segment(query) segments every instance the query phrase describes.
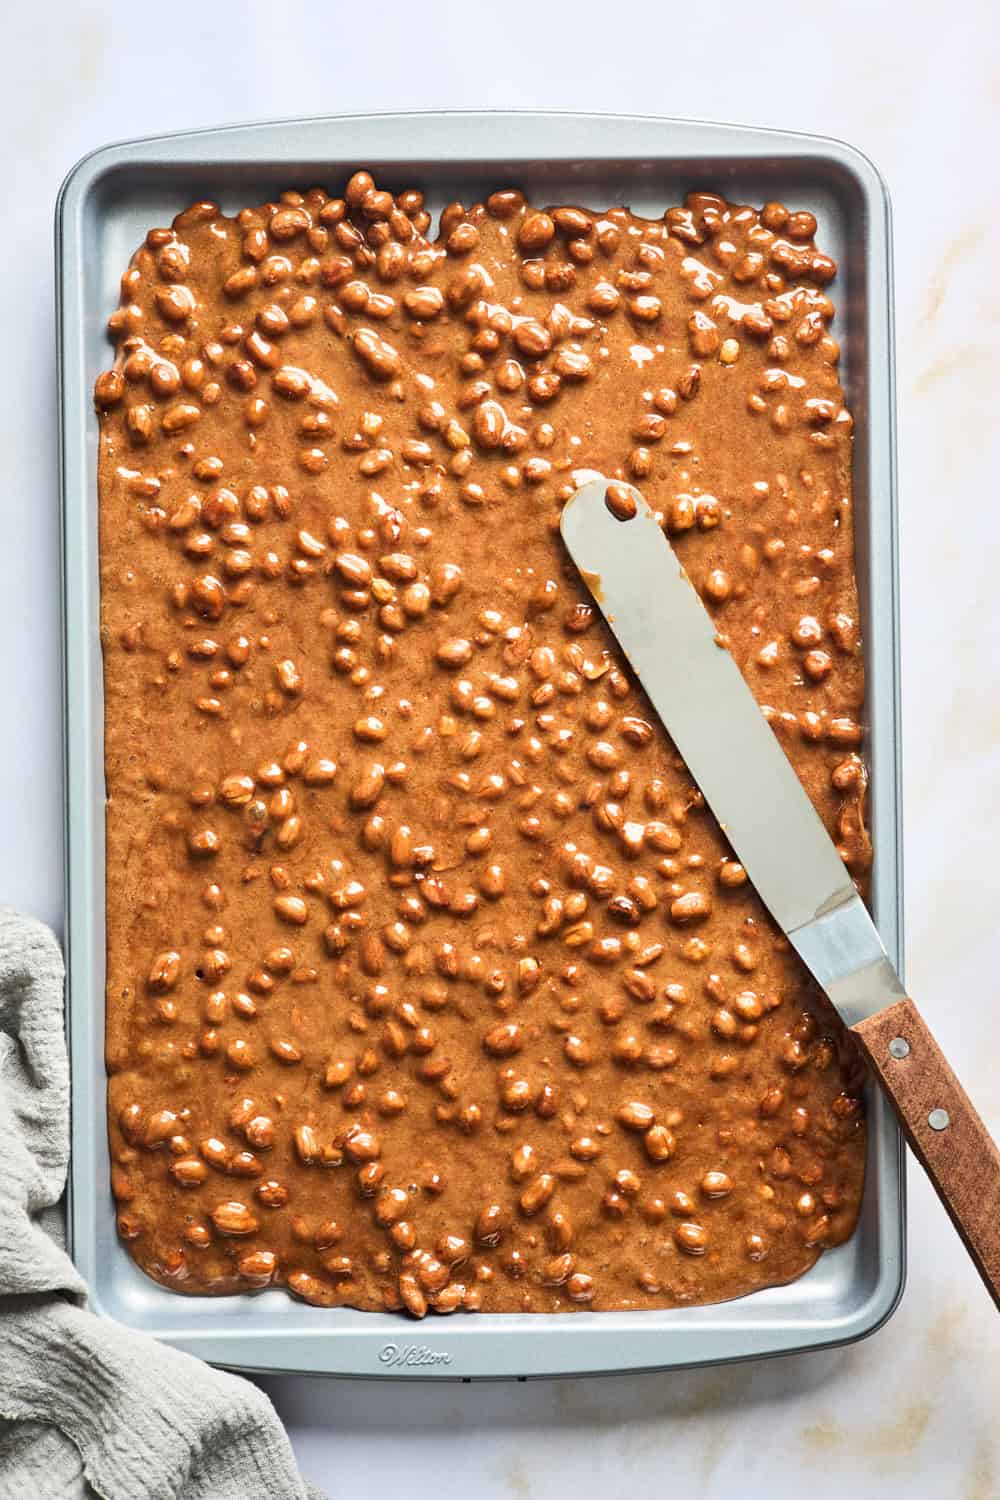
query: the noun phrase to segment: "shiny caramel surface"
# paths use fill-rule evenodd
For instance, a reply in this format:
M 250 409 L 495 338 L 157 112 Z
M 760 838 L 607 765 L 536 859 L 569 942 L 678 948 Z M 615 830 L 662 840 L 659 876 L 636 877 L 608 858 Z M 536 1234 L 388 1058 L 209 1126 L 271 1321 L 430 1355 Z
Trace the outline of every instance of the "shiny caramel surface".
M 760 212 L 699 192 L 652 223 L 620 210 L 538 209 L 510 190 L 431 222 L 417 190 L 392 197 L 359 171 L 342 198 L 292 192 L 230 220 L 203 203 L 149 234 L 123 278 L 114 367 L 98 379 L 102 617 L 106 702 L 109 1124 L 119 1232 L 142 1269 L 182 1293 L 230 1293 L 280 1283 L 312 1303 L 429 1312 L 636 1308 L 717 1301 L 795 1278 L 854 1229 L 866 1152 L 859 1065 L 841 1026 L 764 910 L 608 633 L 558 539 L 560 504 L 594 472 L 636 483 L 654 507 L 862 889 L 870 860 L 861 747 L 863 700 L 850 490 L 851 425 L 838 380 L 829 258 L 815 247 L 813 216 L 769 203 Z

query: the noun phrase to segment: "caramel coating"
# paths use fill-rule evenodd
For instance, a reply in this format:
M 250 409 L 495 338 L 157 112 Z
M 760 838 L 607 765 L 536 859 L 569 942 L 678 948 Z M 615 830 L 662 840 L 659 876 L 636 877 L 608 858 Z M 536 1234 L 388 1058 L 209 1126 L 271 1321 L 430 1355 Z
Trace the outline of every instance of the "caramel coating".
M 611 511 L 628 515 L 632 481 L 642 485 L 862 890 L 870 861 L 850 485 L 851 423 L 837 378 L 830 259 L 816 249 L 811 214 L 736 206 L 701 191 L 653 222 L 571 206 L 534 207 L 513 189 L 445 209 L 436 239 L 418 190 L 392 196 L 359 170 L 338 199 L 317 188 L 227 217 L 203 202 L 149 233 L 123 277 L 114 367 L 99 377 L 102 618 L 106 692 L 109 1124 L 119 1231 L 140 1267 L 179 1292 L 220 1294 L 279 1284 L 309 1303 L 427 1312 L 636 1308 L 722 1300 L 796 1277 L 855 1226 L 866 1153 L 859 1063 L 841 1027 L 766 914 L 559 544 L 559 506 L 596 471 L 612 478 Z

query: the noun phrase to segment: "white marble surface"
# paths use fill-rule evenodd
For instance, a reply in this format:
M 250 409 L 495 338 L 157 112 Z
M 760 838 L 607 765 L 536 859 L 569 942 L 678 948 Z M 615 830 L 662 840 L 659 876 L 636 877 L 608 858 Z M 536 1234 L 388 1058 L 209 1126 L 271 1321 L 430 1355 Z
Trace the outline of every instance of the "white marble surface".
M 900 420 L 908 978 L 988 1122 L 1000 1132 L 999 862 L 994 848 L 1000 789 L 996 572 L 1000 549 L 994 373 L 1000 329 L 995 250 L 1000 212 L 994 162 L 984 154 L 1000 106 L 1000 56 L 988 0 L 844 1 L 828 8 L 795 0 L 634 1 L 629 7 L 530 3 L 349 6 L 337 0 L 129 6 L 51 2 L 7 11 L 0 117 L 6 147 L 0 432 L 5 478 L 0 490 L 0 671 L 4 685 L 0 897 L 61 924 L 55 409 L 50 245 L 52 204 L 62 175 L 84 151 L 112 139 L 253 117 L 407 107 L 582 107 L 731 119 L 837 134 L 866 149 L 887 176 L 895 202 Z M 288 1426 L 306 1472 L 333 1493 L 523 1499 L 662 1489 L 687 1497 L 896 1496 L 978 1500 L 1000 1495 L 1000 1324 L 919 1172 L 910 1172 L 910 1284 L 900 1312 L 875 1339 L 849 1350 L 700 1373 L 495 1387 L 424 1387 L 278 1379 L 265 1382 Z

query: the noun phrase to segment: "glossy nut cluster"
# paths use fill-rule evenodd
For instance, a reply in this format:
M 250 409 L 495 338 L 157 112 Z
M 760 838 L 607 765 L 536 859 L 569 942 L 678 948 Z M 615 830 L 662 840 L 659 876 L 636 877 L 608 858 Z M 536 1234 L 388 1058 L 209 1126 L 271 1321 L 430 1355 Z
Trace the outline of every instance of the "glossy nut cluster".
M 815 248 L 813 216 L 768 203 L 761 212 L 698 192 L 654 222 L 572 206 L 538 209 L 513 190 L 445 210 L 435 237 L 419 190 L 389 194 L 359 171 L 339 199 L 315 188 L 227 218 L 203 202 L 148 235 L 123 278 L 115 366 L 99 378 L 103 630 L 107 707 L 110 1104 L 119 1233 L 148 1273 L 188 1293 L 234 1292 L 279 1283 L 312 1304 L 429 1311 L 625 1308 L 719 1300 L 795 1276 L 853 1228 L 865 1167 L 859 1066 L 840 1028 L 773 927 L 560 547 L 559 508 L 595 472 L 613 478 L 608 504 L 627 514 L 631 482 L 642 485 L 861 886 L 869 864 L 850 494 L 850 421 L 837 380 L 830 259 Z

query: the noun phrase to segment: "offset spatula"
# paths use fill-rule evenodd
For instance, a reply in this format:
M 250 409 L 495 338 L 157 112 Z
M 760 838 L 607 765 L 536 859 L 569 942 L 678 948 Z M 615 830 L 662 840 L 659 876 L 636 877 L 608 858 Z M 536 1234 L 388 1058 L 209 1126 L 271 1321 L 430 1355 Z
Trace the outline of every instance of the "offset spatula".
M 569 553 L 765 905 L 860 1042 L 895 1109 L 910 1146 L 923 1165 L 998 1307 L 1000 1303 L 1000 1153 L 916 1008 L 905 993 L 871 919 L 826 830 L 728 650 L 719 643 L 715 626 L 640 492 L 618 484 L 607 501 L 608 482 L 599 479 L 579 489 L 562 510 L 561 532 Z

